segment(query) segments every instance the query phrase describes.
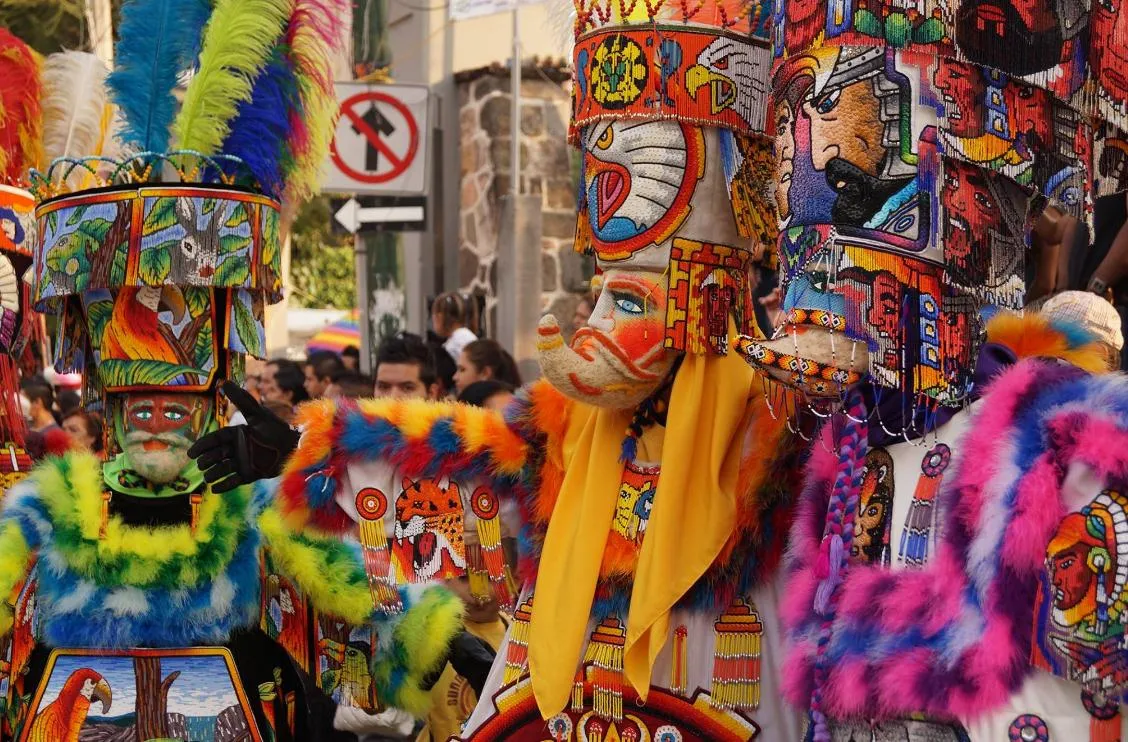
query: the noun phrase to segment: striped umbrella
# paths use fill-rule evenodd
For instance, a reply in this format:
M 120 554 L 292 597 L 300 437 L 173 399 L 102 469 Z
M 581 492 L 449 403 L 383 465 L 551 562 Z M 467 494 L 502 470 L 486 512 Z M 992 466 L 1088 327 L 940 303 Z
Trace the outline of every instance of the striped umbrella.
M 306 344 L 307 352 L 324 351 L 331 351 L 339 354 L 346 348 L 350 346 L 360 347 L 360 335 L 358 323 L 350 318 L 329 324 L 315 334 Z

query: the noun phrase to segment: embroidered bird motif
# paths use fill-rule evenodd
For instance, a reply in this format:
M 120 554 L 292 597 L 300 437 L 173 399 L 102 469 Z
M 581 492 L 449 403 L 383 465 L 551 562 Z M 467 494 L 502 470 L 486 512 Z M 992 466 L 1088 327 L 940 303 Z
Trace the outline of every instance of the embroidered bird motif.
M 162 310 L 171 311 L 173 323 L 180 323 L 187 308 L 183 296 L 174 286 L 158 287 L 143 286 L 122 288 L 114 305 L 113 311 L 102 338 L 101 351 L 102 359 L 155 360 L 177 365 L 189 365 L 186 353 L 174 336 L 170 327 L 158 319 Z
M 101 701 L 103 715 L 109 711 L 112 699 L 111 688 L 98 672 L 88 668 L 81 668 L 73 672 L 64 684 L 57 698 L 45 707 L 33 720 L 27 742 L 77 742 L 93 700 Z

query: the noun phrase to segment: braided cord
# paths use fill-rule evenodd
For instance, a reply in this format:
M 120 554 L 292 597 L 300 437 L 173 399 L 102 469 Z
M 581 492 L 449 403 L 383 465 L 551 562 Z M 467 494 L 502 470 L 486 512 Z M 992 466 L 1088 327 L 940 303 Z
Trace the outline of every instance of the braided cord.
M 846 414 L 835 444 L 838 456 L 835 479 L 830 499 L 817 567 L 820 582 L 817 587 L 814 602 L 815 612 L 822 617 L 816 649 L 810 712 L 814 742 L 830 742 L 831 738 L 822 705 L 822 692 L 827 679 L 829 662 L 827 652 L 838 601 L 838 587 L 845 578 L 854 532 L 854 521 L 858 507 L 868 444 L 868 426 L 866 422 L 866 405 L 861 393 L 855 390 L 849 393 L 846 402 Z

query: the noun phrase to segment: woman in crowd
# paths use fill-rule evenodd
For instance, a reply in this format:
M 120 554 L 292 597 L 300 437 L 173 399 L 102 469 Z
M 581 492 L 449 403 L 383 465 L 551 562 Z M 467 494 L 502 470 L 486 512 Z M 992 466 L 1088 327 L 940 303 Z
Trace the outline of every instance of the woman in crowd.
M 473 305 L 457 293 L 447 292 L 438 296 L 433 303 L 431 316 L 433 333 L 442 339 L 442 345 L 452 360 L 457 361 L 462 350 L 477 339 L 475 332 L 470 328 L 476 318 L 472 316 Z
M 514 397 L 514 387 L 506 383 L 496 380 L 490 379 L 471 383 L 462 390 L 458 397 L 458 401 L 469 405 L 502 411 Z
M 103 441 L 103 425 L 101 416 L 96 413 L 86 411 L 80 408 L 72 410 L 64 416 L 62 427 L 69 436 L 74 447 L 87 451 L 96 455 L 100 458 L 104 458 Z
M 590 295 L 585 295 L 578 301 L 572 320 L 572 331 L 573 333 L 586 326 L 595 306 L 595 299 Z
M 522 382 L 515 362 L 511 355 L 494 340 L 482 339 L 468 344 L 462 351 L 457 360 L 457 367 L 454 377 L 456 391 L 460 394 L 471 384 L 478 381 L 495 380 L 515 388 L 520 386 Z

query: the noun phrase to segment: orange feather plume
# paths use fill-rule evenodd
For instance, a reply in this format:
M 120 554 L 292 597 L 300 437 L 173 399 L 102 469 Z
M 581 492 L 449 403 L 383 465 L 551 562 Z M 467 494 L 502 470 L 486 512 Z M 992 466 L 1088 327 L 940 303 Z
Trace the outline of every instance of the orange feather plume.
M 40 65 L 36 53 L 6 29 L 0 27 L 0 183 L 17 184 L 25 182 L 29 168 L 38 164 L 41 157 L 41 138 L 42 120 L 40 104 Z

